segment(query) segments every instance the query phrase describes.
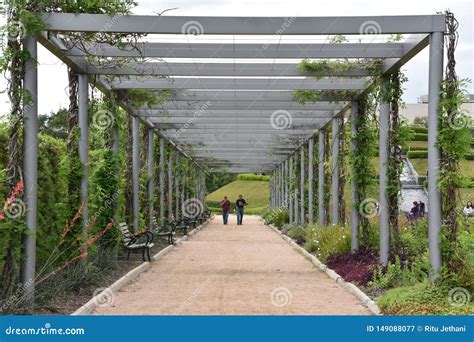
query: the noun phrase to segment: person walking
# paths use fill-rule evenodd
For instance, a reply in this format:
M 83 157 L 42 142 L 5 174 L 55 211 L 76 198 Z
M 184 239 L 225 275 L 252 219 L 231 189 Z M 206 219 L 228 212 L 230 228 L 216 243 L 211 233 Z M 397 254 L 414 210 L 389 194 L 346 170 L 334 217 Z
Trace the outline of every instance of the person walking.
M 223 224 L 226 225 L 228 224 L 228 220 L 230 207 L 231 203 L 226 196 L 225 196 L 223 200 L 220 203 L 221 208 L 222 212 L 223 220 Z
M 244 206 L 248 204 L 247 203 L 241 194 L 239 197 L 236 202 L 237 220 L 237 225 L 242 225 L 242 223 L 244 212 Z

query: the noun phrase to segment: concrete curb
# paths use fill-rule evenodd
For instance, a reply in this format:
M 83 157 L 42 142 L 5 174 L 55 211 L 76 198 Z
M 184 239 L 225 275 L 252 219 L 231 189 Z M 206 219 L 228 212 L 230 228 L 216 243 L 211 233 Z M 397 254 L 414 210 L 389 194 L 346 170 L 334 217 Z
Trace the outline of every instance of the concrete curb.
M 278 233 L 281 238 L 287 242 L 296 250 L 306 258 L 312 262 L 317 268 L 324 272 L 327 276 L 333 280 L 347 291 L 353 295 L 375 315 L 382 315 L 380 309 L 375 302 L 362 291 L 362 290 L 352 283 L 348 282 L 345 282 L 343 278 L 333 270 L 329 268 L 324 264 L 315 256 L 306 251 L 305 249 L 300 246 L 292 239 L 286 235 L 281 233 L 277 228 L 272 225 L 266 225 Z
M 151 262 L 144 262 L 136 267 L 120 278 L 111 285 L 104 289 L 85 304 L 71 314 L 71 316 L 82 315 L 88 315 L 97 308 L 102 298 L 107 298 L 116 293 L 122 288 L 136 278 L 151 266 Z M 177 245 L 181 245 L 183 241 L 188 240 L 188 237 L 193 235 L 206 226 L 212 219 L 212 216 L 211 218 L 199 226 L 192 230 L 186 235 L 175 241 L 175 245 L 170 245 L 166 247 L 153 256 L 151 257 L 152 261 L 157 261 L 160 259 L 170 251 Z

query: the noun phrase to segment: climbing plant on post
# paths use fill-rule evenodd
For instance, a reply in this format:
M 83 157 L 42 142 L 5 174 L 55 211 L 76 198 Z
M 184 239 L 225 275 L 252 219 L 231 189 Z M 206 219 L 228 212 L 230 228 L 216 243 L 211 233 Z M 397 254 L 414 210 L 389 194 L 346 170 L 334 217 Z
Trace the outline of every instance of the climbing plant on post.
M 389 105 L 390 122 L 389 131 L 389 158 L 387 170 L 388 174 L 388 185 L 387 189 L 389 212 L 389 224 L 391 232 L 391 236 L 392 246 L 397 254 L 400 252 L 399 223 L 398 225 L 399 209 L 399 199 L 401 187 L 400 178 L 403 169 L 402 158 L 401 160 L 402 147 L 406 142 L 407 130 L 402 128 L 399 113 L 399 108 L 403 91 L 402 85 L 407 81 L 406 77 L 401 71 L 397 71 L 389 76 L 389 86 L 380 93 Z
M 469 80 L 459 80 L 456 71 L 455 51 L 458 39 L 458 23 L 452 12 L 446 12 L 446 40 L 447 60 L 445 72 L 445 78 L 441 85 L 440 100 L 438 110 L 439 121 L 438 142 L 440 150 L 440 169 L 438 186 L 441 193 L 442 203 L 443 233 L 446 245 L 443 249 L 443 257 L 449 271 L 458 273 L 465 263 L 456 254 L 458 242 L 459 228 L 458 213 L 456 203 L 459 196 L 459 188 L 463 185 L 463 180 L 460 174 L 460 161 L 464 158 L 470 147 L 471 137 L 469 129 L 470 120 L 461 109 L 461 105 L 466 99 L 464 87 Z
M 375 185 L 375 172 L 371 162 L 372 157 L 376 154 L 376 145 L 377 133 L 370 113 L 373 108 L 373 95 L 369 94 L 364 96 L 359 100 L 358 113 L 355 124 L 356 128 L 356 133 L 350 136 L 355 143 L 356 149 L 349 154 L 349 163 L 351 168 L 350 179 L 356 183 L 357 192 L 356 193 L 356 203 L 353 204 L 353 210 L 358 210 L 360 232 L 363 244 L 368 245 L 369 241 L 368 231 L 369 225 L 369 218 L 372 214 L 370 206 L 373 205 L 372 200 L 366 197 L 371 186 Z
M 346 128 L 344 122 L 344 117 L 342 116 L 338 122 L 340 126 L 339 129 L 339 154 L 338 158 L 339 168 L 339 192 L 338 190 L 339 198 L 338 197 L 339 205 L 339 221 L 341 225 L 346 225 L 346 213 L 345 196 L 346 174 L 346 156 L 345 158 L 347 152 L 346 147 Z

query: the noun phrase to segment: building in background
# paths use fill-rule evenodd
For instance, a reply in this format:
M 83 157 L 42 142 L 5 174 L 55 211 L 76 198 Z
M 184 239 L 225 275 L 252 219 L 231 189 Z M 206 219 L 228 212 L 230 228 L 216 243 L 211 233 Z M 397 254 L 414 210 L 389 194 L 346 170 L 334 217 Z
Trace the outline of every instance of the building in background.
M 428 115 L 428 94 L 423 96 L 419 97 L 417 103 L 406 103 L 404 108 L 400 108 L 400 115 L 405 118 L 409 120 L 410 123 L 412 123 L 415 117 L 420 117 Z M 462 109 L 466 111 L 466 114 L 470 115 L 474 121 L 474 94 L 467 95 L 468 101 L 462 105 Z

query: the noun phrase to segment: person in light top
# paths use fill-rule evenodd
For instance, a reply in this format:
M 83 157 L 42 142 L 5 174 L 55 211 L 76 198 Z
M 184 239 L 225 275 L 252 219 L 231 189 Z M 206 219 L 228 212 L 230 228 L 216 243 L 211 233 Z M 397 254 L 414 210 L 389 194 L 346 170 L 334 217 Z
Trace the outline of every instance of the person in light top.
M 471 201 L 468 201 L 465 207 L 464 206 L 463 212 L 464 216 L 469 217 L 474 217 L 474 209 L 473 205 Z

